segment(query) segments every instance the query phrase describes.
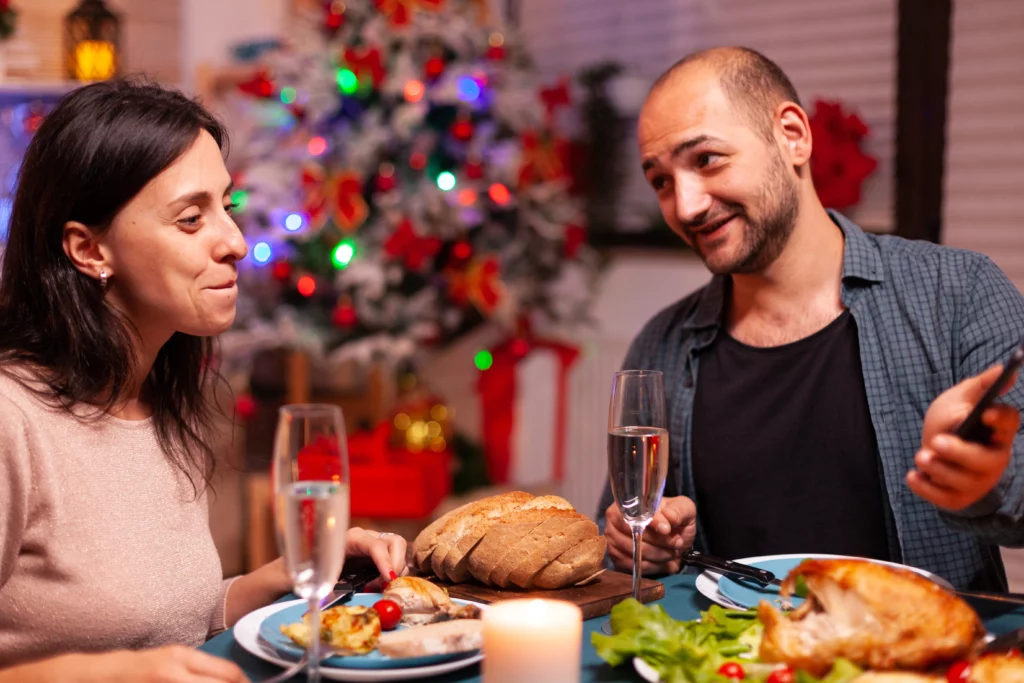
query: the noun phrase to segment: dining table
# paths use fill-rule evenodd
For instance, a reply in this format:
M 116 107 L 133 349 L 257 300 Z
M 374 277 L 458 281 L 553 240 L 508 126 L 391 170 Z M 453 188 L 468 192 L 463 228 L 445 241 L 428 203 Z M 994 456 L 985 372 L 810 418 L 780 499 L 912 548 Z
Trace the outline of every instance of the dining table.
M 665 587 L 665 596 L 654 603 L 662 605 L 668 614 L 678 620 L 691 620 L 699 617 L 701 611 L 708 609 L 712 603 L 695 586 L 698 570 L 688 568 L 682 573 L 660 578 Z M 584 620 L 581 650 L 581 683 L 635 683 L 643 680 L 629 663 L 613 668 L 600 658 L 591 642 L 591 634 L 599 631 L 607 616 Z M 200 650 L 236 663 L 253 683 L 257 683 L 280 672 L 280 668 L 249 653 L 236 642 L 230 629 L 211 639 L 201 646 Z M 1024 626 L 1024 599 L 1019 604 L 995 600 L 970 597 L 966 599 L 978 613 L 990 633 L 997 635 Z M 480 664 L 472 664 L 456 671 L 423 679 L 432 683 L 468 683 L 481 681 Z M 290 680 L 299 681 L 306 680 L 303 673 Z M 288 595 L 281 601 L 294 600 L 295 595 Z

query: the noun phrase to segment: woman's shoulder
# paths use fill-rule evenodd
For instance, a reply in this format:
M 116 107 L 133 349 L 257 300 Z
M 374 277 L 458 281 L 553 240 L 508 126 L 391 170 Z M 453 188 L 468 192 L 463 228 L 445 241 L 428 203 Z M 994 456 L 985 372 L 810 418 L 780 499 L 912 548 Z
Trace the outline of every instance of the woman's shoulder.
M 39 375 L 23 364 L 0 362 L 0 407 L 0 411 L 9 414 L 8 424 L 13 420 L 34 424 L 41 420 L 49 420 L 56 414 L 63 412 L 52 400 L 53 395 L 47 384 L 40 379 Z

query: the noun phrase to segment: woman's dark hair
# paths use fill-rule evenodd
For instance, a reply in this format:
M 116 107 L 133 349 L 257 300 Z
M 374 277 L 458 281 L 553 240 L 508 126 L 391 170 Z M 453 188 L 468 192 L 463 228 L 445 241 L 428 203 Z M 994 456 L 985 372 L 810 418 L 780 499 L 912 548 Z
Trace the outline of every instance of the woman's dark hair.
M 63 251 L 64 226 L 70 221 L 80 222 L 99 235 L 108 229 L 115 216 L 140 190 L 190 148 L 205 129 L 223 150 L 227 140 L 223 126 L 202 106 L 177 92 L 136 80 L 113 80 L 85 86 L 68 94 L 45 119 L 28 146 L 20 171 L 0 273 L 0 360 L 24 364 L 48 387 L 29 386 L 69 411 L 82 403 L 108 412 L 132 385 L 137 332 L 129 321 L 105 301 L 100 282 L 80 272 Z M 211 368 L 212 339 L 176 332 L 161 349 L 143 386 L 143 394 L 151 404 L 157 436 L 169 460 L 187 475 L 197 491 L 208 487 L 216 463 L 208 443 L 216 404 L 206 390 L 216 374 Z

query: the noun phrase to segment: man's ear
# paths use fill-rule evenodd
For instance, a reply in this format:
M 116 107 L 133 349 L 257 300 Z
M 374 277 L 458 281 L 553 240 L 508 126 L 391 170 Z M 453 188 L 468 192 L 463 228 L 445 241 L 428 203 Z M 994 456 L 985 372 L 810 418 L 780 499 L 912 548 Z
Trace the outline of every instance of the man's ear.
M 810 125 L 806 112 L 799 106 L 792 102 L 784 102 L 778 107 L 777 118 L 791 165 L 798 167 L 807 164 L 810 160 L 813 143 Z
M 70 221 L 65 224 L 63 234 L 63 248 L 65 253 L 77 269 L 84 274 L 97 280 L 101 279 L 101 273 L 106 273 L 107 277 L 113 274 L 111 266 L 105 256 L 96 236 L 88 226 L 76 221 Z

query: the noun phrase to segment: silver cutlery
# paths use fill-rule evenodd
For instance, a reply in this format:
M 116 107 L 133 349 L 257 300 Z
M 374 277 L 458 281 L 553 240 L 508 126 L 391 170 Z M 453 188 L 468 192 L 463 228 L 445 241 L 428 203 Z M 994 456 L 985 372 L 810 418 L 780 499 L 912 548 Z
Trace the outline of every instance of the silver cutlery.
M 683 553 L 682 558 L 684 565 L 698 566 L 718 573 L 750 579 L 764 586 L 781 586 L 782 581 L 775 577 L 774 573 L 766 570 L 710 555 L 694 550 L 690 550 Z

